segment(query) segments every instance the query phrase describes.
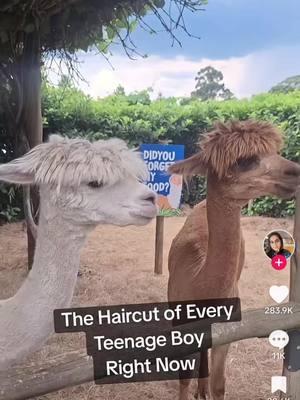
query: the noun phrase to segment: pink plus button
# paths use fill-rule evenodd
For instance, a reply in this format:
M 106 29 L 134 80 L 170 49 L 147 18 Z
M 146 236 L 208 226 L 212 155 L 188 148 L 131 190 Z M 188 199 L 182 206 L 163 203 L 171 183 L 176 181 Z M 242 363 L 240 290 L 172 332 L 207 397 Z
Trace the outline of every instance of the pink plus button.
M 277 255 L 272 258 L 272 267 L 276 270 L 282 270 L 286 267 L 287 263 L 285 256 L 281 255 Z

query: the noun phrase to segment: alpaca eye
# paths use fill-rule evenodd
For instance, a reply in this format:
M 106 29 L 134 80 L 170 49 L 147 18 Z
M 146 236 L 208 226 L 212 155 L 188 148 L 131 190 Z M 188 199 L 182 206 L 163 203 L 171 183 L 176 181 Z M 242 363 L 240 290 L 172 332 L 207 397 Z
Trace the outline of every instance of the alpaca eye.
M 253 169 L 258 166 L 259 162 L 259 159 L 256 157 L 252 157 L 250 158 L 237 160 L 237 166 L 240 171 L 247 171 Z
M 96 181 L 92 181 L 88 183 L 88 186 L 92 188 L 101 188 L 103 185 L 103 183 Z

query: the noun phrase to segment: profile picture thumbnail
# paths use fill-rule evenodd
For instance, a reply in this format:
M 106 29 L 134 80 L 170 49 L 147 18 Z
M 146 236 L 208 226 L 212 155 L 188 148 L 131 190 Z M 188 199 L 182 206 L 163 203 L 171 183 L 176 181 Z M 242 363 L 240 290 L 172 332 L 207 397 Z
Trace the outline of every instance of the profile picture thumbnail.
M 286 259 L 290 258 L 293 254 L 295 250 L 295 242 L 291 234 L 284 230 L 273 230 L 268 234 L 264 240 L 264 250 L 266 255 L 271 259 L 275 256 L 280 255 L 284 256 Z

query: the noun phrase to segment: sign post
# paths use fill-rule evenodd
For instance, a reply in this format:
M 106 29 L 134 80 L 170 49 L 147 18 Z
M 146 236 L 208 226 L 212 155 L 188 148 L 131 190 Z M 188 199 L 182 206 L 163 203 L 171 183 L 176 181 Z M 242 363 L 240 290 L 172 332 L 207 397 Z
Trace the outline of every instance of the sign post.
M 158 199 L 159 212 L 156 218 L 155 254 L 155 263 L 154 270 L 155 274 L 163 274 L 163 250 L 164 228 L 164 217 L 176 216 L 180 214 L 179 208 L 182 190 L 182 177 L 178 175 L 170 175 L 166 172 L 169 166 L 176 162 L 184 159 L 184 145 L 178 145 L 146 144 L 142 144 L 140 149 L 148 168 L 149 175 L 147 183 L 148 187 L 157 193 Z
M 157 274 L 162 274 L 163 272 L 163 249 L 164 229 L 164 217 L 158 215 L 156 218 L 156 224 L 155 245 L 155 258 L 154 273 Z

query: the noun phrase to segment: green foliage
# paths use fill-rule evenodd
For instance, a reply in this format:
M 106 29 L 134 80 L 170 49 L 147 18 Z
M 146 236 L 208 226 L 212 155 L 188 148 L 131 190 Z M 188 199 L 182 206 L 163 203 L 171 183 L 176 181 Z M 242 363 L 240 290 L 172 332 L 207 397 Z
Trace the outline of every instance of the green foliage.
M 121 100 L 125 101 L 129 105 L 143 104 L 144 105 L 150 105 L 151 101 L 150 94 L 154 91 L 151 87 L 141 91 L 136 91 L 126 95 L 125 90 L 120 84 L 115 90 L 113 95 L 111 96 L 106 97 L 107 101 L 109 99 L 112 101 L 117 100 L 117 102 Z
M 63 62 L 73 77 L 79 73 L 76 65 L 78 50 L 87 51 L 94 50 L 107 55 L 111 44 L 119 43 L 129 57 L 139 54 L 130 34 L 139 24 L 150 33 L 158 33 L 161 29 L 154 30 L 143 20 L 147 13 L 151 13 L 156 17 L 164 31 L 168 32 L 173 42 L 180 43 L 174 32 L 179 29 L 189 35 L 184 18 L 186 11 L 200 11 L 207 0 L 170 0 L 164 10 L 165 0 L 62 0 L 0 0 L 0 162 L 8 162 L 14 154 L 22 154 L 25 150 L 25 142 L 34 143 L 40 142 L 40 110 L 35 105 L 33 99 L 39 104 L 40 65 L 48 60 L 50 69 L 54 59 L 61 73 Z M 99 125 L 97 106 L 92 101 L 70 85 L 68 77 L 63 76 L 57 92 L 45 86 L 43 109 L 45 116 L 45 137 L 48 131 L 61 130 L 67 134 L 89 135 L 95 138 L 101 138 L 118 131 L 124 123 L 122 118 L 109 126 L 110 115 L 102 115 L 102 120 Z M 14 200 L 9 196 L 10 191 L 3 190 L 0 194 L 0 217 L 10 218 L 15 216 L 18 208 L 14 206 Z M 131 104 L 140 105 L 150 104 L 149 94 L 145 92 L 141 94 L 131 94 Z M 134 129 L 140 128 L 147 130 L 147 123 L 144 127 L 138 120 Z M 108 128 L 103 134 L 102 125 Z M 63 119 L 65 125 L 60 125 Z M 61 105 L 63 109 L 56 108 Z
M 20 208 L 15 205 L 16 204 L 22 199 L 16 199 L 16 192 L 14 188 L 8 185 L 5 185 L 1 183 L 0 186 L 0 223 L 3 222 L 12 222 L 16 220 L 20 214 L 21 210 Z
M 157 33 L 143 21 L 146 14 L 151 13 L 155 15 L 165 31 L 169 31 L 171 37 L 175 39 L 173 29 L 169 28 L 170 23 L 188 33 L 183 19 L 186 10 L 194 12 L 202 10 L 207 0 L 185 0 L 184 4 L 179 0 L 172 0 L 168 2 L 176 9 L 180 9 L 180 13 L 171 12 L 172 7 L 165 7 L 165 0 L 108 0 L 104 1 L 94 0 L 46 0 L 42 1 L 22 0 L 1 0 L 0 5 L 0 43 L 1 55 L 5 59 L 10 54 L 11 46 L 17 45 L 19 39 L 34 33 L 38 34 L 42 53 L 58 53 L 69 56 L 75 53 L 78 49 L 85 51 L 95 48 L 102 53 L 107 53 L 111 44 L 117 41 L 130 53 L 136 53 L 129 34 L 140 24 L 151 33 Z
M 199 71 L 195 79 L 196 83 L 195 91 L 191 92 L 191 96 L 198 98 L 203 101 L 220 99 L 227 100 L 233 98 L 232 92 L 227 88 L 225 88 L 225 84 L 223 82 L 223 76 L 222 72 L 217 70 L 211 66 L 207 66 Z
M 289 159 L 300 162 L 300 92 L 296 91 L 286 94 L 281 93 L 260 95 L 248 100 L 211 101 L 201 102 L 194 100 L 187 101 L 175 98 L 161 98 L 151 102 L 149 90 L 126 95 L 124 90 L 118 89 L 115 94 L 104 99 L 94 100 L 65 80 L 56 88 L 44 82 L 42 101 L 45 134 L 59 133 L 71 137 L 86 137 L 91 140 L 104 139 L 112 137 L 118 137 L 124 139 L 132 146 L 137 146 L 143 143 L 156 143 L 162 139 L 169 139 L 175 144 L 184 144 L 186 158 L 197 151 L 197 143 L 200 135 L 210 129 L 215 121 L 220 120 L 236 119 L 243 120 L 250 118 L 272 121 L 283 130 L 285 137 L 285 146 L 282 154 Z M 254 200 L 251 215 L 288 216 L 294 214 L 294 201 L 287 201 L 267 197 Z M 195 205 L 205 197 L 206 190 L 204 177 L 195 177 L 189 181 L 184 190 L 183 201 L 191 205 Z M 9 187 L 2 185 L 0 191 L 0 208 L 2 218 L 8 219 L 15 216 L 16 208 L 21 208 L 20 196 L 18 192 L 16 197 L 11 196 Z M 0 148 L 5 149 L 5 153 L 0 151 L 0 162 L 6 162 L 13 158 L 13 142 L 7 139 L 7 133 L 0 123 Z
M 191 206 L 198 204 L 198 203 L 206 198 L 206 179 L 200 176 L 196 176 L 188 180 L 184 185 L 182 200 L 183 203 L 187 203 Z
M 300 75 L 295 75 L 297 76 L 294 76 L 287 78 L 270 89 L 270 93 L 287 93 L 291 91 L 298 90 L 300 90 Z
M 132 146 L 137 146 L 143 143 L 156 143 L 160 139 L 170 139 L 175 144 L 185 144 L 186 156 L 190 156 L 197 151 L 197 143 L 201 134 L 210 129 L 215 121 L 220 120 L 237 119 L 244 120 L 250 118 L 270 121 L 276 124 L 284 131 L 286 144 L 283 150 L 283 155 L 289 159 L 299 161 L 300 155 L 300 91 L 287 94 L 263 94 L 248 100 L 232 100 L 224 102 L 214 101 L 201 102 L 197 100 L 184 103 L 181 99 L 171 98 L 167 99 L 163 98 L 151 102 L 148 91 L 126 95 L 121 91 L 104 99 L 94 100 L 84 94 L 79 90 L 71 87 L 67 88 L 56 88 L 46 85 L 43 95 L 43 112 L 48 133 L 59 133 L 69 136 L 86 136 L 91 140 L 113 137 L 119 137 L 125 140 Z M 254 200 L 252 214 L 261 215 L 283 216 L 292 215 L 294 211 L 294 202 L 268 198 Z M 205 197 L 205 179 L 196 176 L 188 184 L 184 191 L 183 201 L 193 206 Z
M 92 46 L 105 53 L 109 46 L 118 35 L 121 30 L 125 29 L 130 32 L 134 29 L 136 19 L 146 13 L 149 9 L 150 1 L 134 0 L 130 0 L 125 3 L 119 0 L 108 2 L 100 2 L 93 0 L 83 0 L 75 2 L 67 0 L 62 3 L 61 1 L 44 1 L 42 5 L 28 0 L 11 2 L 6 5 L 0 5 L 1 16 L 4 22 L 1 24 L 0 33 L 0 41 L 2 44 L 9 43 L 9 33 L 14 34 L 22 31 L 26 34 L 30 34 L 38 28 L 41 44 L 45 52 L 64 49 L 72 54 L 79 49 L 86 51 Z
M 159 216 L 168 217 L 181 216 L 182 214 L 181 210 L 179 209 L 171 209 L 165 210 L 163 209 L 159 211 Z
M 20 191 L 11 186 L 11 185 L 0 182 L 0 224 L 4 222 L 10 222 L 16 219 L 20 213 L 21 195 Z M 3 107 L 0 107 L 0 164 L 8 162 L 14 158 L 14 142 L 12 134 L 10 129 L 7 129 L 8 126 L 6 122 L 7 118 L 7 109 Z M 6 98 L 8 89 L 4 87 L 0 89 L 0 95 L 2 100 Z
M 253 204 L 250 211 L 246 213 L 249 215 L 262 215 L 272 217 L 286 217 L 294 215 L 295 209 L 295 200 L 290 200 L 286 201 L 279 199 L 266 196 L 266 197 L 254 200 Z

